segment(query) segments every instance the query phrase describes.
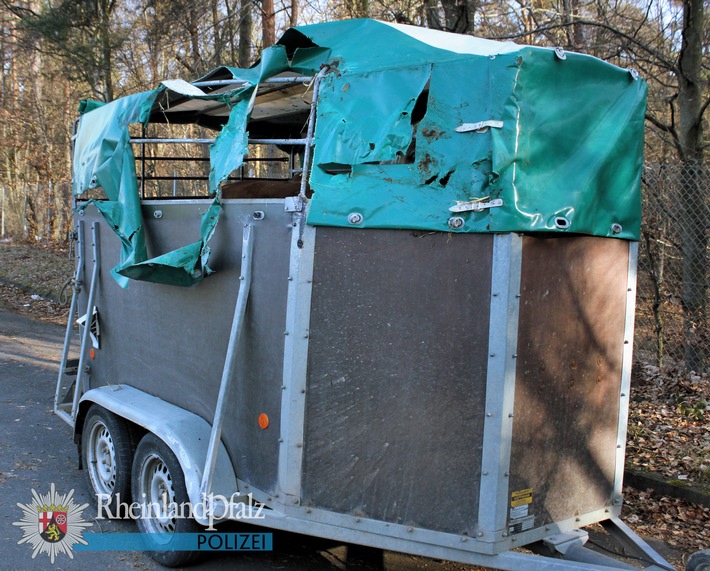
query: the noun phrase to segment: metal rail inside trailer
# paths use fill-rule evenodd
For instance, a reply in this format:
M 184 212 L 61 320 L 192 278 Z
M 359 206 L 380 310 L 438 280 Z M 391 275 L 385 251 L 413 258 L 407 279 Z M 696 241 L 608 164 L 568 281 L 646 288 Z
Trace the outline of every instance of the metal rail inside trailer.
M 587 525 L 599 522 L 650 570 L 671 567 L 619 520 L 632 349 L 645 84 L 634 74 L 587 56 L 362 20 L 293 28 L 250 69 L 221 68 L 195 82 L 165 81 L 156 89 L 102 105 L 86 104 L 74 138 L 77 257 L 75 285 L 54 410 L 73 427 L 90 488 L 113 506 L 125 501 L 202 504 L 190 520 L 166 511 L 138 520 L 139 530 L 163 535 L 190 532 L 235 516 L 231 508 L 255 500 L 265 516 L 250 523 L 358 544 L 503 569 L 588 569 L 635 568 L 585 548 Z M 154 555 L 167 566 L 185 564 L 193 555 L 167 546 Z M 70 348 L 75 315 L 80 315 L 80 344 Z M 543 555 L 514 551 L 524 546 Z

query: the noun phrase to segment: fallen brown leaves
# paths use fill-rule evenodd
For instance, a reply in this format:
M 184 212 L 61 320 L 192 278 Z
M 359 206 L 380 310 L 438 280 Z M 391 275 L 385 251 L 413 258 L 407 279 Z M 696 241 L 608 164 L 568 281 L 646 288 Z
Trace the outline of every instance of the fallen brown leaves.
M 5 307 L 19 314 L 28 315 L 40 320 L 60 324 L 66 324 L 69 311 L 68 306 L 60 304 L 37 295 L 25 292 L 16 287 L 8 285 L 0 284 L 0 307 Z
M 660 368 L 649 364 L 635 363 L 629 415 L 626 466 L 631 469 L 656 473 L 669 482 L 680 486 L 689 485 L 710 493 L 710 408 L 707 403 L 710 398 L 710 379 L 707 374 L 695 374 L 676 364 Z M 689 554 L 710 547 L 710 509 L 678 499 L 661 496 L 651 491 L 640 491 L 626 487 L 624 491 L 625 507 L 621 517 L 640 535 L 663 539 L 669 545 Z
M 62 297 L 71 296 L 71 288 L 63 288 L 73 272 L 73 263 L 66 250 L 53 248 L 46 245 L 30 245 L 5 241 L 0 244 L 0 303 L 14 311 L 48 321 L 57 323 L 61 322 L 66 323 L 68 312 L 67 303 L 57 303 Z
M 671 547 L 682 551 L 685 555 L 684 559 L 696 551 L 707 549 L 710 544 L 710 508 L 692 504 L 683 500 L 656 495 L 651 491 L 640 491 L 626 487 L 624 491 L 624 507 L 621 518 L 640 536 L 660 539 Z M 677 565 L 685 561 L 671 561 Z
M 637 363 L 635 367 L 635 378 L 632 386 L 627 443 L 627 467 L 658 473 L 668 480 L 681 485 L 691 485 L 710 492 L 710 409 L 707 404 L 710 399 L 710 377 L 706 374 L 701 375 L 685 371 L 679 366 L 659 368 L 654 366 Z

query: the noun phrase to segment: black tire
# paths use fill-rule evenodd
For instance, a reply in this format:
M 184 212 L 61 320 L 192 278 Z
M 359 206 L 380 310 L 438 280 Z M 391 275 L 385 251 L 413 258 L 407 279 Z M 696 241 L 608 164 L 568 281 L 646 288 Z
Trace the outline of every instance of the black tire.
M 687 562 L 686 567 L 686 571 L 710 571 L 710 550 L 704 550 L 695 553 L 691 555 Z
M 133 445 L 128 423 L 123 419 L 94 403 L 87 412 L 82 431 L 81 449 L 84 472 L 91 495 L 92 502 L 97 506 L 99 494 L 104 496 L 101 503 L 103 517 L 117 517 L 119 503 L 130 504 L 131 482 L 131 472 Z
M 189 500 L 182 469 L 175 455 L 165 443 L 152 433 L 147 433 L 136 447 L 132 471 L 132 490 L 134 503 L 141 506 L 140 517 L 135 521 L 139 529 L 143 534 L 160 534 L 158 541 L 160 545 L 160 550 L 148 550 L 151 557 L 160 564 L 169 567 L 178 567 L 193 563 L 201 556 L 200 552 L 182 551 L 171 548 L 172 536 L 176 533 L 196 533 L 202 529 L 193 518 L 177 517 L 169 512 L 154 513 L 156 509 L 149 506 L 177 506 L 178 509 Z M 151 540 L 147 535 L 149 545 Z

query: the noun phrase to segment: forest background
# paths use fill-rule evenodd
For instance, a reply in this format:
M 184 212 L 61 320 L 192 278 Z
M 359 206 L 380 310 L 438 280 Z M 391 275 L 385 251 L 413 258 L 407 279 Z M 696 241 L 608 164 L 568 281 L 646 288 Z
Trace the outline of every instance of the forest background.
M 290 26 L 348 18 L 369 17 L 525 44 L 551 46 L 586 53 L 639 73 L 649 84 L 643 187 L 644 213 L 639 269 L 636 353 L 639 359 L 658 368 L 674 366 L 701 374 L 708 371 L 710 336 L 708 332 L 708 241 L 710 214 L 707 170 L 704 164 L 709 96 L 707 3 L 702 0 L 131 0 L 0 0 L 0 54 L 2 58 L 2 83 L 0 87 L 0 184 L 2 192 L 2 238 L 48 242 L 64 242 L 71 229 L 70 138 L 79 100 L 88 98 L 104 101 L 156 87 L 161 80 L 178 77 L 192 81 L 219 65 L 251 66 L 262 49 L 270 45 Z

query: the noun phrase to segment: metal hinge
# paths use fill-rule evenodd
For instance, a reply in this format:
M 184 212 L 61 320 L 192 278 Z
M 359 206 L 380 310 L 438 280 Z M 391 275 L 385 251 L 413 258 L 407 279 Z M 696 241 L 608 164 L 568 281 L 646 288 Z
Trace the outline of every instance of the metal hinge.
M 503 199 L 498 198 L 488 201 L 489 197 L 470 200 L 472 201 L 456 201 L 456 204 L 448 209 L 452 212 L 480 212 L 487 209 L 503 206 Z

